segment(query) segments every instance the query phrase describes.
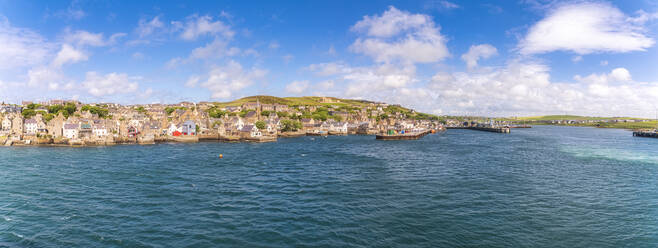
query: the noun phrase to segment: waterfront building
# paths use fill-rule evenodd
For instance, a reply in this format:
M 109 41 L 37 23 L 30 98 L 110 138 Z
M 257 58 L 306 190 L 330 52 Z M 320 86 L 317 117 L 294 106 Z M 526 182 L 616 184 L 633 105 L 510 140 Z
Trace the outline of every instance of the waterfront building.
M 79 125 L 77 124 L 64 124 L 63 131 L 63 136 L 66 138 L 70 139 L 74 139 L 78 138 L 78 131 Z
M 181 124 L 181 131 L 183 135 L 196 135 L 196 126 L 195 122 L 191 120 L 188 120 Z
M 24 129 L 25 133 L 29 135 L 33 135 L 37 133 L 37 128 L 38 128 L 36 119 L 32 118 L 28 119 L 26 119 L 24 123 Z

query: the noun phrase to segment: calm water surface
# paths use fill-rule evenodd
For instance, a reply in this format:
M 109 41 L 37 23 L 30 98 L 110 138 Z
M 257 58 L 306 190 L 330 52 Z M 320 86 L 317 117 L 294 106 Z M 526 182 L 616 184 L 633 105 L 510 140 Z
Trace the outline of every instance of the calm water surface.
M 277 143 L 258 144 L 232 143 L 165 144 L 150 146 L 123 146 L 88 148 L 48 148 L 22 147 L 0 148 L 0 247 L 370 247 L 658 247 L 658 139 L 635 138 L 626 130 L 539 126 L 531 129 L 515 129 L 508 135 L 467 130 L 453 130 L 414 141 L 376 141 L 373 136 L 280 139 Z

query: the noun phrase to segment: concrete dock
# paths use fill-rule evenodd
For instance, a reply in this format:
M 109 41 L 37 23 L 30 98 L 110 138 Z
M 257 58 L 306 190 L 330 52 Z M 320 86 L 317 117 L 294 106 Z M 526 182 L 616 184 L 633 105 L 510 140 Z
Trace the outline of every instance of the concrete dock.
M 510 128 L 506 127 L 447 127 L 447 129 L 465 129 L 474 130 L 491 132 L 500 133 L 510 133 Z
M 426 135 L 432 133 L 430 132 L 432 131 L 429 130 L 421 132 L 416 132 L 401 134 L 380 134 L 376 135 L 376 139 L 381 140 L 415 140 L 420 138 Z
M 658 138 L 658 132 L 652 131 L 634 131 L 633 134 L 633 136 L 638 137 L 645 137 L 654 138 Z

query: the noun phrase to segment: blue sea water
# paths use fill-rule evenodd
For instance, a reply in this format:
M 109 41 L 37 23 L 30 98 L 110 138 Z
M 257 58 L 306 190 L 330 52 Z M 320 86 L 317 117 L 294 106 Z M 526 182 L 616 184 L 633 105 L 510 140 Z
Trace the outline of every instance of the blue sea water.
M 305 137 L 282 139 L 275 143 L 212 143 L 74 148 L 52 147 L 20 147 L 0 148 L 0 247 L 654 247 L 658 246 L 658 139 L 632 137 L 626 130 L 567 127 L 537 126 L 531 129 L 514 129 L 510 135 L 467 130 L 452 130 L 413 141 L 379 141 L 370 136 Z

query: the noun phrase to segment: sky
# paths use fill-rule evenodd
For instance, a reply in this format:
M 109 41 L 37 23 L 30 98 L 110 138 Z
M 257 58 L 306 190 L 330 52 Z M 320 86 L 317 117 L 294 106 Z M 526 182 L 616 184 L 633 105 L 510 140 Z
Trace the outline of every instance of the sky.
M 624 1 L 555 1 L 549 0 L 485 1 L 428 0 L 424 1 L 24 1 L 0 0 L 0 100 L 17 104 L 24 100 L 76 99 L 84 102 L 151 103 L 174 103 L 182 101 L 227 101 L 251 95 L 296 96 L 328 96 L 394 103 L 437 115 L 524 116 L 554 114 L 609 116 L 656 117 L 658 110 L 658 2 L 650 0 Z

